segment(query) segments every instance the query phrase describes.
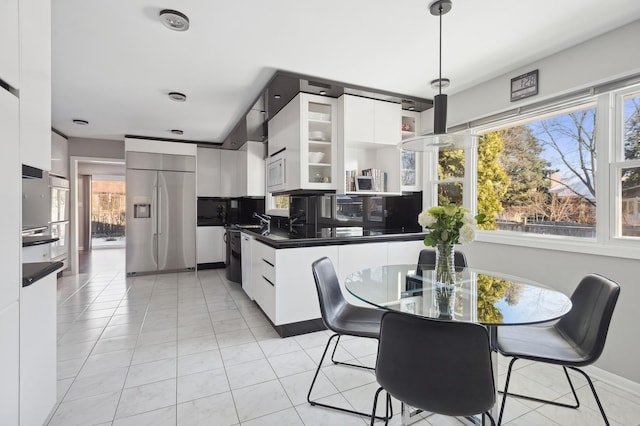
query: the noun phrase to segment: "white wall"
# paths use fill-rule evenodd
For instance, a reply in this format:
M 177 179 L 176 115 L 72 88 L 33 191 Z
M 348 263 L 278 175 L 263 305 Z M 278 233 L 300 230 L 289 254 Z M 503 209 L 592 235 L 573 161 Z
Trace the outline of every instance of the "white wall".
M 522 276 L 547 285 L 570 295 L 582 277 L 589 273 L 598 273 L 614 280 L 620 284 L 621 292 L 610 327 L 604 353 L 595 365 L 597 367 L 640 384 L 640 368 L 638 364 L 640 357 L 640 333 L 637 329 L 638 317 L 638 304 L 640 300 L 640 286 L 637 278 L 640 265 L 638 260 L 548 250 L 476 241 L 463 247 L 470 266 L 481 269 L 498 270 L 517 276 Z
M 597 84 L 640 73 L 640 55 L 637 54 L 640 37 L 640 20 L 639 20 L 521 68 L 516 69 L 511 72 L 465 91 L 450 95 L 448 101 L 448 128 L 456 125 L 521 106 L 542 101 L 553 97 Z M 536 69 L 539 70 L 539 94 L 516 102 L 510 102 L 510 79 Z M 423 133 L 433 132 L 433 110 L 422 112 L 421 120 Z
M 640 57 L 637 53 L 637 42 L 640 38 L 640 20 L 618 29 L 460 93 L 450 96 L 449 103 L 449 126 L 480 118 L 525 104 L 535 102 L 596 84 L 640 73 Z M 616 280 L 621 286 L 621 293 L 610 328 L 605 350 L 596 367 L 635 382 L 636 389 L 640 389 L 640 368 L 637 363 L 640 358 L 640 334 L 636 328 L 640 298 L 640 283 L 637 276 L 640 271 L 640 261 L 609 256 L 540 249 L 493 242 L 475 242 L 463 248 L 472 267 L 498 270 L 532 279 L 549 285 L 570 295 L 581 278 L 588 273 L 595 272 Z M 539 70 L 540 86 L 539 95 L 519 102 L 510 102 L 509 83 L 511 78 L 535 69 Z M 431 127 L 432 118 L 425 114 L 422 121 Z

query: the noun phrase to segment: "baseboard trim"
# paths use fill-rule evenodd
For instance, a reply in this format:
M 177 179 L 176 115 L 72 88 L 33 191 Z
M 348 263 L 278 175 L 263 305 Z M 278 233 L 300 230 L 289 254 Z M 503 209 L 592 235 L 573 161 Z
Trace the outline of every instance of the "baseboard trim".
M 583 368 L 584 371 L 588 373 L 591 377 L 599 380 L 612 386 L 616 387 L 640 397 L 640 383 L 638 383 L 623 377 L 593 366 L 588 366 Z
M 282 338 L 309 333 L 317 331 L 321 331 L 326 329 L 325 325 L 321 318 L 280 325 L 278 326 L 274 324 L 268 316 L 262 309 L 258 303 L 254 301 L 255 304 L 265 316 L 269 323 L 278 334 Z
M 211 263 L 203 263 L 197 264 L 197 270 L 217 269 L 226 267 L 224 262 L 213 262 Z

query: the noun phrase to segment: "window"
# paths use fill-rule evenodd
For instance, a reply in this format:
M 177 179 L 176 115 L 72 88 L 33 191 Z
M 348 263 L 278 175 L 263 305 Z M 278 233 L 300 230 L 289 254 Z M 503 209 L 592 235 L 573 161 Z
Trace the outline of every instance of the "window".
M 273 195 L 267 192 L 265 199 L 266 214 L 271 215 L 289 217 L 289 195 Z
M 455 204 L 459 206 L 463 206 L 463 185 L 465 173 L 465 153 L 464 149 L 456 148 L 442 149 L 438 152 L 438 174 L 437 189 L 438 205 Z
M 619 189 L 618 198 L 621 202 L 621 207 L 616 217 L 619 225 L 617 235 L 623 237 L 640 237 L 640 93 L 622 95 L 623 135 L 619 149 L 623 161 L 616 163 L 617 176 Z
M 477 186 L 478 198 L 478 213 L 484 213 L 490 219 L 484 228 L 528 233 L 558 235 L 589 238 L 595 238 L 596 232 L 596 108 L 593 103 L 524 123 L 498 129 L 483 134 L 478 145 Z

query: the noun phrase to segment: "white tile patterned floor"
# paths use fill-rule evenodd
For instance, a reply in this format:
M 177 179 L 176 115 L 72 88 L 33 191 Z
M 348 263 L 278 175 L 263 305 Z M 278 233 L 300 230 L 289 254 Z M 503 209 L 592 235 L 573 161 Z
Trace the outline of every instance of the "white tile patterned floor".
M 330 334 L 325 331 L 282 339 L 277 335 L 256 305 L 248 298 L 237 284 L 226 281 L 223 270 L 163 274 L 126 278 L 124 271 L 124 250 L 93 251 L 90 273 L 59 278 L 58 283 L 58 402 L 47 423 L 52 426 L 197 425 L 279 425 L 368 425 L 366 418 L 311 406 L 305 400 L 315 368 Z M 586 382 L 574 375 L 582 405 L 577 411 L 510 398 L 507 402 L 504 423 L 510 426 L 541 425 L 599 425 L 603 422 Z M 373 372 L 327 364 L 321 371 L 313 397 L 332 404 L 368 411 L 377 386 Z M 570 391 L 561 371 L 548 366 L 521 362 L 511 382 L 515 392 L 535 392 L 539 395 L 566 401 Z M 640 397 L 597 381 L 596 386 L 612 425 L 639 425 Z M 367 339 L 343 338 L 336 356 L 369 365 L 375 363 L 376 343 Z M 435 415 L 419 421 L 416 425 L 462 425 L 458 419 Z M 396 415 L 389 424 L 401 425 L 400 416 Z M 506 361 L 500 360 L 501 371 L 506 370 Z M 400 412 L 397 403 L 393 412 Z

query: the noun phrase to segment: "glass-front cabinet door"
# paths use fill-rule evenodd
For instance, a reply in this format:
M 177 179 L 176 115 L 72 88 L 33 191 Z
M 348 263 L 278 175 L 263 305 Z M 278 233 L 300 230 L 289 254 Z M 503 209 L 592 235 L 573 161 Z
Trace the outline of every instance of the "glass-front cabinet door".
M 322 96 L 309 94 L 301 94 L 301 156 L 300 160 L 301 168 L 301 183 L 304 188 L 313 189 L 336 189 L 337 143 L 337 134 L 336 100 Z
M 403 192 L 414 191 L 419 191 L 422 189 L 421 180 L 422 154 L 418 152 L 407 151 L 403 151 L 401 155 L 401 189 Z M 419 113 L 412 111 L 408 111 L 402 110 L 402 139 L 403 141 L 420 135 L 420 118 Z

